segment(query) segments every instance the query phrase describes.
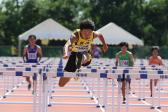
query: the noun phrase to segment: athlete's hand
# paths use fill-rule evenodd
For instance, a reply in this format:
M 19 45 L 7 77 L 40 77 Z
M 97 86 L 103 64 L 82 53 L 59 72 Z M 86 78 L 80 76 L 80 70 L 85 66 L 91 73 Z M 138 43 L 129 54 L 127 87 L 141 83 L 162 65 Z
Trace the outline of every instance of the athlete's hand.
M 107 44 L 103 45 L 103 50 L 105 53 L 108 49 L 108 46 L 106 45 Z
M 65 55 L 64 54 L 63 59 L 68 59 L 69 57 L 69 55 Z

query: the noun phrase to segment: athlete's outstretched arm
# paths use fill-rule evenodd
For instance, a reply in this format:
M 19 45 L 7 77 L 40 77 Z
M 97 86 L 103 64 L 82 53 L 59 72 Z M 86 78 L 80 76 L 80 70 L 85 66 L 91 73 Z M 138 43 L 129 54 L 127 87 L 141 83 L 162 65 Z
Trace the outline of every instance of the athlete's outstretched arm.
M 161 65 L 165 66 L 164 65 L 162 61 L 162 59 L 161 58 L 160 65 Z
M 119 57 L 117 52 L 116 56 L 116 60 L 115 65 L 118 66 L 118 57 Z
M 40 46 L 37 47 L 37 52 L 39 55 L 39 59 L 37 63 L 39 63 L 42 58 L 43 54 L 42 56 L 42 51 Z
M 97 38 L 97 36 L 102 43 L 103 45 L 103 50 L 105 53 L 108 49 L 108 46 L 107 46 L 103 36 L 100 32 L 93 32 L 95 33 L 94 38 Z
M 25 64 L 25 59 L 27 50 L 27 46 L 25 46 L 23 52 L 22 59 L 23 57 L 23 61 Z
M 70 38 L 66 43 L 63 48 L 63 59 L 65 59 L 69 58 L 68 53 L 68 48 L 71 44 L 72 45 L 73 42 L 77 42 L 78 40 L 77 35 L 76 37 L 77 33 L 76 31 L 72 33 Z
M 69 58 L 68 53 L 68 46 L 72 44 L 71 43 L 70 38 L 66 43 L 63 48 L 63 59 L 68 59 Z
M 134 61 L 132 53 L 129 53 L 129 56 L 132 63 L 133 64 L 129 66 L 134 66 Z

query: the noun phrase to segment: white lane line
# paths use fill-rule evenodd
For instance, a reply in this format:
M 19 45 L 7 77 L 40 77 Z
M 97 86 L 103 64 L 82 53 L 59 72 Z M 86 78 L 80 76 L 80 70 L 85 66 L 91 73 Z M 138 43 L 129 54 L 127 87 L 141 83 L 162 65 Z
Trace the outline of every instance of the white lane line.
M 143 100 L 140 101 L 147 105 L 151 105 L 145 101 L 141 101 Z M 159 112 L 163 112 L 162 111 L 158 109 L 155 107 L 155 110 Z M 130 94 L 134 97 L 138 97 L 136 95 Z
M 6 95 L 7 95 L 11 93 L 11 91 L 10 91 L 5 94 Z M 17 89 L 17 87 L 16 85 L 13 89 L 13 90 Z M 3 98 L 3 96 L 1 96 L 0 100 L 4 99 Z M 22 84 L 17 84 L 20 85 Z

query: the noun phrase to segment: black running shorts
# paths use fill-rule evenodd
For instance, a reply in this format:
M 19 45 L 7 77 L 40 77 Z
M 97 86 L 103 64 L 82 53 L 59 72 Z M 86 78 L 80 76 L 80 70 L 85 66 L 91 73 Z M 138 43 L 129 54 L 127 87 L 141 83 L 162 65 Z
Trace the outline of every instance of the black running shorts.
M 77 68 L 76 65 L 76 58 L 77 52 L 71 52 L 71 54 L 64 69 L 65 71 L 70 72 L 75 72 Z M 84 64 L 81 65 L 83 66 L 87 66 L 91 63 L 91 59 L 90 61 Z

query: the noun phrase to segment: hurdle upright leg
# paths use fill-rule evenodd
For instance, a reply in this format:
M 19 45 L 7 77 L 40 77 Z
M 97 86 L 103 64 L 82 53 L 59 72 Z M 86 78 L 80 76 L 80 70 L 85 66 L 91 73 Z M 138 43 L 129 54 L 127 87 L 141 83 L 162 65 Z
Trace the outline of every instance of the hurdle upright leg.
M 89 83 L 88 84 L 88 93 L 90 93 L 90 87 L 91 89 L 90 82 L 90 78 L 88 78 Z
M 53 78 L 49 77 L 49 82 L 48 86 L 49 90 L 48 89 L 49 93 L 48 106 L 51 106 L 51 102 L 52 92 L 52 79 Z
M 102 107 L 105 107 L 106 99 L 105 100 L 106 90 L 106 82 L 104 81 L 106 81 L 103 77 L 103 103 Z
M 48 92 L 49 94 L 48 90 L 49 92 L 48 86 L 49 88 L 48 81 L 48 77 L 46 80 L 46 84 L 45 87 L 46 85 L 45 95 L 46 101 L 45 99 L 46 103 L 45 101 L 45 107 L 46 111 L 44 112 L 48 112 L 48 106 L 49 100 L 50 99 L 49 96 Z
M 152 79 L 152 105 L 151 109 L 154 109 L 154 79 Z
M 42 96 L 42 87 L 43 83 L 42 85 L 42 78 L 43 80 L 42 74 L 40 74 L 40 78 L 39 89 L 39 112 L 42 112 L 42 108 L 43 104 L 42 106 L 42 99 L 43 101 Z
M 143 79 L 143 99 L 141 100 L 145 100 L 145 79 Z
M 46 83 L 46 80 L 43 80 L 43 95 L 42 108 L 42 112 L 45 112 L 46 110 L 46 104 L 45 106 L 46 98 L 45 94 L 46 90 L 46 85 L 45 87 Z
M 107 78 L 105 78 L 104 81 L 105 85 L 104 83 L 104 91 L 105 91 L 103 96 L 105 97 L 103 97 L 104 99 L 105 112 L 108 112 L 107 101 L 107 97 L 108 93 L 107 95 L 108 89 L 108 85 Z
M 100 78 L 98 78 L 98 84 L 97 88 L 98 88 L 97 96 L 98 100 L 98 104 L 97 107 L 100 107 Z
M 36 94 L 37 86 L 37 77 L 36 75 L 36 79 L 34 79 L 34 91 L 33 100 L 34 98 L 33 105 L 33 112 L 36 112 L 36 102 L 37 92 Z M 37 73 L 35 74 L 37 75 Z
M 14 90 L 13 88 L 15 87 L 14 84 L 14 76 L 12 76 L 12 88 L 11 92 L 15 91 Z
M 126 112 L 129 112 L 129 78 L 126 82 Z M 126 76 L 129 77 L 129 75 Z
M 111 106 L 112 112 L 114 112 L 114 77 L 112 80 L 112 105 Z
M 94 99 L 93 95 L 94 93 L 94 78 L 92 78 L 92 94 L 91 99 Z
M 121 92 L 121 81 L 119 81 L 118 84 L 118 112 L 120 112 L 120 107 L 121 103 L 120 105 Z
M 132 86 L 133 84 L 132 89 L 132 94 L 135 94 L 134 90 L 135 88 L 135 78 L 134 80 L 133 78 L 132 83 L 133 81 Z
M 139 86 L 139 99 L 138 99 L 140 102 L 141 98 L 141 94 L 142 90 L 141 81 L 143 79 L 140 79 L 139 82 L 140 83 Z
M 161 109 L 160 104 L 160 96 L 161 84 L 160 86 L 161 81 L 162 80 L 158 79 L 158 104 L 157 109 Z
M 6 76 L 4 76 L 4 94 L 3 98 L 6 98 Z
M 7 85 L 6 92 L 9 92 L 9 76 L 7 76 Z

